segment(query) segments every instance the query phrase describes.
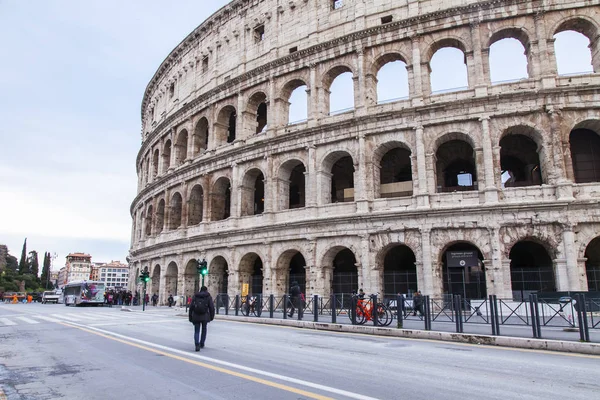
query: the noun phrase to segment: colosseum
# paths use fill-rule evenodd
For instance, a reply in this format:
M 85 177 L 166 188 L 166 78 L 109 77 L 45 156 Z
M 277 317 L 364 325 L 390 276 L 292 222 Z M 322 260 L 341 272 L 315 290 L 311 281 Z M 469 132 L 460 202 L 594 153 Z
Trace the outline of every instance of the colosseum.
M 295 279 L 307 295 L 329 296 L 358 290 L 389 295 L 419 290 L 433 297 L 456 293 L 474 299 L 493 294 L 504 299 L 519 299 L 534 291 L 600 290 L 600 74 L 600 0 L 233 0 L 199 25 L 164 60 L 146 88 L 142 104 L 142 144 L 137 157 L 138 191 L 130 209 L 133 220 L 130 255 L 132 279 L 147 267 L 151 278 L 150 289 L 164 303 L 168 295 L 192 295 L 198 286 L 197 262 L 206 259 L 209 269 L 206 283 L 211 293 L 284 295 Z M 587 38 L 591 70 L 576 74 L 560 72 L 556 47 L 565 31 Z M 498 45 L 515 42 L 526 64 L 524 77 L 495 81 L 492 55 Z M 465 85 L 437 90 L 432 83 L 449 65 L 434 60 L 445 51 L 458 52 Z M 351 106 L 335 111 L 332 98 L 336 93 Z M 382 90 L 398 87 L 397 97 L 382 98 Z M 384 80 L 383 71 L 393 66 L 392 81 Z M 349 86 L 341 93 L 335 84 L 345 79 Z M 511 69 L 514 64 L 505 62 L 500 68 Z

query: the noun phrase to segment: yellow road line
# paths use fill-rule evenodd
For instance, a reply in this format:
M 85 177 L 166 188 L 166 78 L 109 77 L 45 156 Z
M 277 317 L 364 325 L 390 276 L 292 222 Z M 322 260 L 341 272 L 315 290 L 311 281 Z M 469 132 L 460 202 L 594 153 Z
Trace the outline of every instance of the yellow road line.
M 178 360 L 226 374 L 234 376 L 279 389 L 318 400 L 333 400 L 333 398 L 328 397 L 271 381 L 231 370 L 205 363 L 193 360 L 149 347 L 141 345 L 117 338 L 78 326 L 62 322 L 57 322 L 61 325 L 74 328 L 103 337 L 115 341 L 148 351 Z M 0 400 L 5 400 L 1 396 Z

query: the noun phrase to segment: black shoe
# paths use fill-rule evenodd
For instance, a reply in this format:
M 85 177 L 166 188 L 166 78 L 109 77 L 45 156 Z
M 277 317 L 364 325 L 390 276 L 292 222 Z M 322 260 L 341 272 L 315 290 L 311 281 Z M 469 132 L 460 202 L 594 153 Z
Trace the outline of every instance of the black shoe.
M 292 314 L 288 314 L 288 317 L 291 318 L 294 316 Z
M 204 344 L 200 344 L 200 346 L 199 344 L 200 348 L 204 348 L 205 347 Z
M 202 347 L 204 347 L 198 344 L 195 345 L 195 350 L 196 352 L 200 351 L 201 346 Z

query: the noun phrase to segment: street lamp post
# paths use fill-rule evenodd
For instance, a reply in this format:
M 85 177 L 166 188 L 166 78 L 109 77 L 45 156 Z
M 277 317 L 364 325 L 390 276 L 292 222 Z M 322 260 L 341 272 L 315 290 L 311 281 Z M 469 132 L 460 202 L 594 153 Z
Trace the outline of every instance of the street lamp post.
M 204 259 L 201 261 L 197 261 L 197 268 L 198 272 L 201 277 L 201 282 L 202 280 L 201 287 L 204 286 L 205 277 L 208 273 L 208 269 L 206 260 Z

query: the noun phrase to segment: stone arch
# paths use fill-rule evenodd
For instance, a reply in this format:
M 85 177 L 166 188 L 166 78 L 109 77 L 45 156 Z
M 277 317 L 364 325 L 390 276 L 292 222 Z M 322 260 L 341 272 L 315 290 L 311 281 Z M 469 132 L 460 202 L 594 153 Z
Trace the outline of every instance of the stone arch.
M 158 204 L 155 217 L 155 227 L 154 231 L 156 234 L 160 234 L 163 230 L 164 228 L 165 206 L 165 200 L 161 198 L 158 203 Z
M 173 295 L 174 299 L 178 294 L 178 267 L 176 261 L 171 261 L 168 265 L 165 274 L 165 289 L 164 300 L 165 302 L 169 295 Z
M 488 46 L 490 59 L 492 56 L 493 47 L 500 42 L 509 39 L 513 39 L 517 41 L 521 44 L 524 51 L 523 57 L 525 57 L 527 66 L 526 71 L 527 75 L 523 78 L 528 78 L 533 76 L 533 63 L 531 51 L 530 35 L 525 28 L 512 26 L 510 27 L 503 27 L 492 33 L 488 41 L 487 48 Z M 492 71 L 494 67 L 488 59 L 488 65 L 490 70 L 489 75 L 492 82 L 494 81 Z
M 277 210 L 282 210 L 305 207 L 306 195 L 306 168 L 303 162 L 297 159 L 291 159 L 282 163 L 277 174 L 277 190 L 279 203 Z
M 262 91 L 257 91 L 249 97 L 246 110 L 244 117 L 246 121 L 245 125 L 250 128 L 250 134 L 258 134 L 267 129 L 268 121 L 268 103 L 267 95 Z
M 600 236 L 597 236 L 587 244 L 584 255 L 585 259 L 585 265 L 587 281 L 588 291 L 593 291 L 600 292 Z
M 229 218 L 231 214 L 231 184 L 229 178 L 222 176 L 216 180 L 213 186 L 211 194 L 211 221 L 223 220 Z
M 430 89 L 432 93 L 436 93 L 458 89 L 462 89 L 462 86 L 469 87 L 469 72 L 467 62 L 467 54 L 468 48 L 461 38 L 451 36 L 439 39 L 434 41 L 425 52 L 426 56 L 425 59 L 428 64 L 429 71 Z M 462 70 L 464 66 L 464 73 L 454 74 L 463 78 L 460 87 L 455 87 L 454 84 L 450 85 L 446 85 L 441 88 L 434 88 L 439 72 L 432 64 L 436 64 L 436 56 L 440 50 L 446 49 L 447 48 L 457 49 L 457 50 L 463 53 L 463 65 L 459 66 Z M 453 67 L 458 68 L 458 65 Z M 467 85 L 461 85 L 465 83 Z
M 569 135 L 570 157 L 570 165 L 573 171 L 573 175 L 575 183 L 579 183 L 600 182 L 600 120 L 584 120 L 574 126 Z
M 411 159 L 412 155 L 410 148 L 406 143 L 398 141 L 390 141 L 380 145 L 373 151 L 373 164 L 375 170 L 373 176 L 375 192 L 375 198 L 381 198 L 411 196 L 413 192 L 412 161 Z
M 194 129 L 194 133 L 192 137 L 193 155 L 195 157 L 202 153 L 204 151 L 208 149 L 209 133 L 209 123 L 207 117 L 203 117 L 198 120 Z
M 400 52 L 396 51 L 384 53 L 378 56 L 373 62 L 370 68 L 370 76 L 367 80 L 367 86 L 372 85 L 373 87 L 367 88 L 367 93 L 376 93 L 376 102 L 379 104 L 409 98 L 410 95 L 407 57 Z M 393 70 L 394 74 L 385 74 L 388 67 Z M 384 93 L 384 91 L 392 93 L 390 88 L 399 89 L 393 91 L 394 95 Z
M 215 307 L 218 301 L 221 306 L 228 304 L 225 297 L 229 292 L 229 275 L 233 273 L 230 268 L 230 264 L 227 258 L 223 255 L 219 254 L 214 256 L 208 263 L 208 272 L 209 281 L 207 286 L 210 292 L 219 294 L 219 300 L 215 299 Z M 237 290 L 234 286 L 233 290 Z M 232 293 L 231 295 L 237 293 Z
M 322 193 L 324 197 L 322 200 L 325 203 L 349 201 L 354 201 L 354 173 L 355 171 L 352 153 L 344 150 L 336 150 L 329 153 L 323 158 L 321 170 L 323 171 L 321 185 L 323 189 Z
M 218 114 L 217 120 L 214 125 L 214 132 L 216 145 L 219 146 L 232 142 L 236 139 L 236 135 L 237 113 L 235 107 L 231 105 L 227 105 L 222 107 Z
M 151 203 L 147 208 L 145 219 L 145 231 L 146 237 L 148 237 L 152 235 L 152 231 L 153 213 L 153 206 Z
M 168 230 L 174 230 L 178 228 L 182 225 L 183 201 L 181 194 L 179 192 L 175 192 L 171 197 L 170 206 Z
M 165 143 L 163 147 L 162 158 L 162 168 L 161 173 L 163 174 L 167 172 L 170 167 L 171 159 L 171 150 L 172 144 L 170 139 L 168 139 Z
M 189 137 L 187 129 L 183 129 L 179 131 L 174 147 L 174 160 L 175 166 L 179 166 L 183 164 L 187 157 L 187 153 L 188 141 Z
M 329 69 L 323 76 L 322 83 L 325 94 L 322 99 L 323 101 L 324 111 L 330 115 L 337 112 L 346 110 L 346 107 L 341 110 L 331 110 L 331 100 L 332 94 L 337 98 L 338 94 L 332 92 L 332 86 L 334 83 L 341 75 L 349 73 L 353 78 L 355 75 L 353 70 L 349 65 L 339 64 Z M 354 101 L 354 89 L 353 83 L 350 88 L 345 88 L 345 90 L 350 90 L 353 92 L 351 97 Z M 355 105 L 353 100 L 352 102 L 352 109 Z M 350 97 L 350 95 L 344 95 L 344 97 Z M 340 90 L 343 92 L 344 90 Z
M 359 282 L 358 273 L 358 269 L 359 263 L 355 253 L 351 248 L 341 245 L 337 245 L 329 248 L 323 256 L 321 264 L 323 268 L 331 271 L 330 276 L 330 286 L 331 293 L 338 295 L 338 302 L 342 298 L 343 307 L 349 307 L 349 294 L 357 292 L 362 282 Z
M 436 152 L 436 184 L 437 192 L 447 192 L 471 190 L 477 190 L 477 162 L 471 138 L 467 135 L 459 133 L 445 135 L 436 141 L 439 145 Z
M 308 104 L 309 100 L 308 95 L 309 87 L 305 80 L 301 78 L 293 78 L 284 84 L 280 93 L 281 105 L 281 115 L 285 118 L 284 125 L 305 121 L 308 117 Z M 305 91 L 298 101 L 304 100 L 304 104 L 296 104 L 292 103 L 292 96 L 297 90 L 301 90 L 305 87 Z M 294 114 L 298 113 L 297 116 Z
M 264 183 L 265 179 L 265 175 L 261 169 L 257 167 L 251 167 L 244 175 L 241 187 L 242 194 L 241 199 L 241 216 L 245 216 L 262 214 L 264 212 L 265 204 L 265 187 Z
M 154 180 L 159 173 L 159 167 L 160 153 L 158 147 L 156 150 L 155 148 L 153 155 L 153 159 L 152 164 L 153 162 L 152 176 Z
M 376 256 L 376 263 L 378 271 L 380 275 L 380 281 L 383 282 L 383 295 L 388 298 L 393 298 L 399 293 L 406 294 L 410 294 L 418 290 L 416 260 L 416 256 L 411 247 L 404 243 L 397 243 L 390 243 L 379 251 Z
M 241 259 L 238 267 L 241 291 L 242 295 L 244 292 L 243 284 L 248 284 L 248 290 L 247 294 L 254 295 L 258 295 L 263 293 L 263 282 L 264 278 L 262 257 L 256 252 L 251 252 L 245 254 Z
M 196 225 L 202 222 L 203 217 L 204 201 L 204 191 L 202 185 L 196 184 L 191 189 L 189 198 L 188 203 L 188 225 Z
M 200 288 L 200 279 L 197 267 L 198 263 L 197 259 L 189 259 L 186 264 L 183 275 L 183 294 L 187 300 L 187 296 L 193 296 Z
M 511 187 L 540 185 L 546 181 L 547 177 L 547 172 L 545 166 L 541 163 L 546 158 L 545 149 L 543 145 L 543 138 L 539 131 L 527 125 L 519 125 L 510 127 L 503 131 L 499 141 L 500 148 L 500 156 L 501 178 L 503 187 Z
M 471 241 L 457 240 L 446 244 L 439 255 L 441 266 L 443 292 L 449 294 L 459 294 L 466 299 L 485 299 L 487 296 L 486 273 L 486 269 L 483 262 L 484 258 L 483 254 L 479 247 Z
M 553 263 L 555 256 L 549 250 L 547 243 L 535 237 L 523 237 L 511 246 L 509 254 L 512 292 L 515 299 L 526 299 L 531 292 L 552 292 L 556 291 L 556 281 Z
M 598 39 L 600 30 L 599 31 L 598 23 L 591 18 L 583 15 L 579 15 L 577 16 L 570 16 L 562 19 L 553 27 L 548 32 L 553 35 L 547 40 L 552 40 L 554 36 L 565 31 L 574 31 L 583 35 L 589 39 L 593 70 L 594 73 L 600 71 L 600 44 Z

